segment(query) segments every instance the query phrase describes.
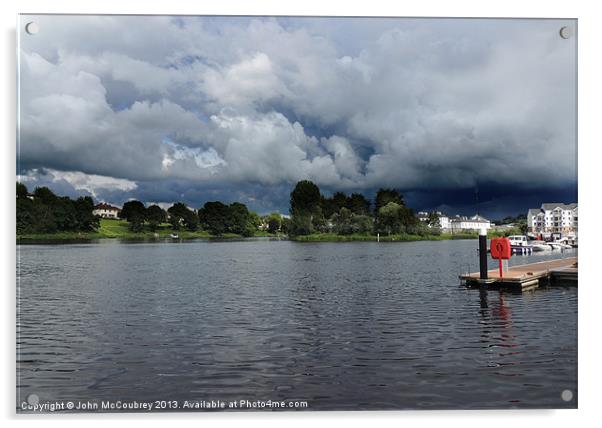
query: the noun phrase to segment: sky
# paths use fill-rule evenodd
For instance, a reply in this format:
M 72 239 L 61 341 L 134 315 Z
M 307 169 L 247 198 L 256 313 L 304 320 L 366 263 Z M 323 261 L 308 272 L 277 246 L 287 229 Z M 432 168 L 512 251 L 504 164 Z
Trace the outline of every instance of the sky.
M 493 219 L 522 213 L 545 202 L 577 202 L 576 77 L 576 37 L 560 38 L 559 29 L 567 25 L 576 33 L 575 20 L 247 17 L 89 16 L 21 15 L 19 33 L 19 115 L 18 178 L 31 189 L 45 185 L 63 196 L 91 195 L 95 200 L 120 205 L 131 198 L 167 207 L 180 200 L 197 209 L 207 201 L 242 202 L 261 214 L 277 211 L 288 214 L 290 192 L 298 180 L 312 179 L 325 194 L 360 192 L 371 198 L 379 187 L 398 188 L 414 211 L 438 209 L 449 215 L 479 213 Z M 25 23 L 36 22 L 40 31 L 32 36 L 24 31 Z

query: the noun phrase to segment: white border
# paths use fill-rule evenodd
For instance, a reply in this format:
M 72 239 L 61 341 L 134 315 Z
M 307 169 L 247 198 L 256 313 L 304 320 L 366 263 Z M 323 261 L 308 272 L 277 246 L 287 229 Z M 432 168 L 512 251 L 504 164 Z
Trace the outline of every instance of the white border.
M 1 2 L 2 42 L 2 98 L 0 119 L 3 139 L 2 198 L 3 208 L 0 212 L 3 228 L 2 263 L 4 308 L 2 315 L 4 343 L 1 362 L 6 374 L 1 390 L 2 416 L 11 424 L 18 421 L 22 424 L 39 423 L 55 426 L 73 423 L 98 425 L 119 420 L 127 422 L 140 419 L 152 426 L 160 426 L 173 417 L 180 423 L 209 424 L 214 423 L 259 426 L 270 424 L 301 426 L 323 422 L 332 423 L 336 420 L 352 426 L 363 426 L 375 419 L 378 424 L 418 424 L 489 428 L 500 426 L 541 425 L 566 427 L 573 424 L 592 424 L 598 414 L 597 398 L 600 394 L 597 314 L 600 310 L 600 283 L 595 275 L 597 245 L 600 240 L 595 234 L 602 223 L 599 219 L 602 208 L 600 204 L 600 134 L 599 127 L 601 110 L 599 77 L 602 73 L 599 53 L 602 39 L 600 18 L 591 2 L 504 0 L 495 2 L 470 0 L 394 2 L 390 0 L 346 1 L 307 0 L 295 2 L 280 0 L 228 0 L 200 2 L 169 0 L 162 2 L 111 0 L 64 1 L 22 0 L 15 4 Z M 516 17 L 579 18 L 579 170 L 580 241 L 579 356 L 579 410 L 546 411 L 471 411 L 427 412 L 332 412 L 280 413 L 140 415 L 54 416 L 14 416 L 15 372 L 14 350 L 15 336 L 15 274 L 14 225 L 16 70 L 15 54 L 16 38 L 15 34 L 16 16 L 18 12 L 27 13 L 208 14 L 265 15 L 423 16 L 458 17 Z

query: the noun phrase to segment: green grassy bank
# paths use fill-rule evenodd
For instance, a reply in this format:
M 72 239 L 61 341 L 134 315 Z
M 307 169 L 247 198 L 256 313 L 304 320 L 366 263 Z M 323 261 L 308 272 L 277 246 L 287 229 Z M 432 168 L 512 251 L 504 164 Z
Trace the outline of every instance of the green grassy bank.
M 132 232 L 129 228 L 128 222 L 124 220 L 101 219 L 99 229 L 94 232 L 60 232 L 49 234 L 31 234 L 17 235 L 17 241 L 63 241 L 88 240 L 109 238 L 132 239 L 157 239 L 168 238 L 170 234 L 175 233 L 182 239 L 203 238 L 216 238 L 208 232 L 201 230 L 194 231 L 180 230 L 174 230 L 169 223 L 164 223 L 154 232 L 147 229 L 141 232 Z M 242 238 L 242 235 L 227 233 L 218 237 L 220 238 Z M 258 231 L 254 236 L 276 236 L 266 232 Z

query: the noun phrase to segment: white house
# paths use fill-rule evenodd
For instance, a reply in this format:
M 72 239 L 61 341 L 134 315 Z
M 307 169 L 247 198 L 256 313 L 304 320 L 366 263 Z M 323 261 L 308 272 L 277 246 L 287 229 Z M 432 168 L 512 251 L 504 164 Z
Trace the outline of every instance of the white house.
M 450 230 L 450 220 L 448 216 L 441 214 L 439 217 L 439 221 L 440 227 L 443 231 L 447 231 Z
M 438 217 L 439 224 L 438 226 L 444 231 L 446 231 L 450 229 L 450 221 L 448 216 L 439 211 L 434 211 L 434 212 Z M 417 213 L 417 219 L 423 222 L 428 222 L 429 220 L 429 213 L 427 212 L 422 211 Z
M 563 236 L 577 236 L 578 228 L 578 207 L 577 203 L 564 204 L 562 203 L 543 203 L 539 209 L 529 209 L 527 216 L 527 221 L 528 229 L 531 233 L 539 235 L 540 234 L 548 236 L 553 233 L 559 233 Z
M 470 231 L 477 231 L 484 228 L 489 230 L 491 227 L 491 222 L 487 219 L 477 214 L 477 215 L 471 217 L 461 216 L 456 216 L 452 218 L 449 222 L 452 232 Z
M 120 209 L 111 205 L 104 203 L 99 203 L 94 207 L 93 214 L 99 216 L 103 218 L 113 218 L 115 219 L 119 217 Z

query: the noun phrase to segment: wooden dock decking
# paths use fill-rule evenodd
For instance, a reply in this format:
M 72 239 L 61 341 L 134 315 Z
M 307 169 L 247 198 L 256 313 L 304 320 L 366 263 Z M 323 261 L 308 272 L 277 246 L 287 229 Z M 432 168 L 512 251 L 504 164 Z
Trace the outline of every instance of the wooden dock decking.
M 577 257 L 571 257 L 569 258 L 559 259 L 528 264 L 510 267 L 503 275 L 501 279 L 498 269 L 488 270 L 488 279 L 481 280 L 479 272 L 460 275 L 460 280 L 464 282 L 467 286 L 477 287 L 498 288 L 506 288 L 518 291 L 521 291 L 538 287 L 542 281 L 551 284 L 560 283 L 564 284 L 577 285 L 578 276 Z

